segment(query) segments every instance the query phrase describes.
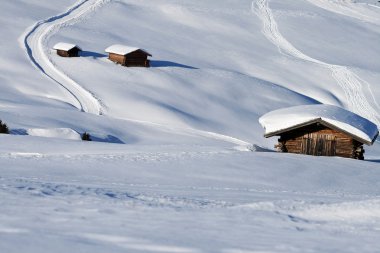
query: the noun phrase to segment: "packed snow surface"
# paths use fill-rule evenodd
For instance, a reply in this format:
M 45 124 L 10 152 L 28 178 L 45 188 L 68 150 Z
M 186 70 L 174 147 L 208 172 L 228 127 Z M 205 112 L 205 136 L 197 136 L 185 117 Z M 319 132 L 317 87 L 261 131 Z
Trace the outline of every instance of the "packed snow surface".
M 56 128 L 52 129 L 27 129 L 26 132 L 28 135 L 35 136 L 53 138 L 58 138 L 76 140 L 81 140 L 81 138 L 80 134 L 75 131 L 71 129 L 65 128 Z
M 339 0 L 153 0 L 2 0 L 0 13 L 0 48 L 0 119 L 8 125 L 11 135 L 0 135 L 0 252 L 12 253 L 79 252 L 205 253 L 212 252 L 231 253 L 378 252 L 380 220 L 380 145 L 377 141 L 365 151 L 365 162 L 335 157 L 316 157 L 272 152 L 276 138 L 265 138 L 258 120 L 260 116 L 277 109 L 301 105 L 330 104 L 344 108 L 379 124 L 380 71 L 380 8 L 376 0 L 345 1 Z M 125 68 L 108 61 L 104 49 L 115 44 L 135 45 L 147 49 L 154 55 L 150 68 Z M 82 46 L 81 57 L 69 58 L 59 57 L 52 48 L 58 42 L 68 42 Z M 92 142 L 80 141 L 80 132 L 91 134 Z
M 78 45 L 68 43 L 60 42 L 56 44 L 55 44 L 53 48 L 53 49 L 58 50 L 63 50 L 68 51 L 74 48 L 75 47 L 76 47 L 80 49 L 80 47 L 76 46 Z
M 105 49 L 105 52 L 109 53 L 113 53 L 121 55 L 125 55 L 135 51 L 140 50 L 150 55 L 148 52 L 142 49 L 135 47 L 126 46 L 126 45 L 115 44 Z
M 366 141 L 370 144 L 379 133 L 378 128 L 374 123 L 356 114 L 336 106 L 319 104 L 321 105 L 309 105 L 297 106 L 275 110 L 264 115 L 259 120 L 260 124 L 265 128 L 265 134 L 268 135 L 319 119 L 328 123 L 357 137 Z

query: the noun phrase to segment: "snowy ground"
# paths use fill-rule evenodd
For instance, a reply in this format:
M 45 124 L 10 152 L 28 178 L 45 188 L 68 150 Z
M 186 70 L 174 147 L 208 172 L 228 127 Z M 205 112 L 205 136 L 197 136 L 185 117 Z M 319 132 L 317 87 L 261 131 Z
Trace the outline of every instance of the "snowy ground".
M 379 161 L 363 162 L 337 158 L 301 158 L 296 155 L 281 155 L 265 152 L 242 152 L 227 148 L 223 149 L 214 147 L 142 146 L 126 147 L 120 144 L 100 144 L 75 141 L 51 141 L 48 145 L 42 137 L 1 137 L 2 142 L 10 143 L 11 148 L 1 150 L 2 171 L 0 181 L 1 196 L 0 215 L 0 247 L 3 252 L 20 252 L 32 250 L 36 252 L 91 252 L 332 252 L 377 252 L 380 221 Z M 13 138 L 26 138 L 28 143 L 21 149 L 15 144 Z
M 0 11 L 0 34 L 7 40 L 0 40 L 0 119 L 8 123 L 12 135 L 0 135 L 0 252 L 213 252 L 234 253 L 263 252 L 377 252 L 380 245 L 380 142 L 366 148 L 366 162 L 340 158 L 313 157 L 271 152 L 277 138 L 265 139 L 257 118 L 272 110 L 295 105 L 326 103 L 344 107 L 378 124 L 380 120 L 380 47 L 380 9 L 377 1 L 302 0 L 232 0 L 214 1 L 144 0 L 54 0 L 16 0 L 3 2 Z M 106 59 L 104 48 L 116 43 L 124 43 L 144 48 L 153 54 L 151 69 L 126 68 L 113 64 Z M 81 58 L 65 59 L 56 56 L 50 48 L 59 41 L 75 43 L 84 49 Z M 90 132 L 95 141 L 87 144 L 78 139 L 84 131 Z

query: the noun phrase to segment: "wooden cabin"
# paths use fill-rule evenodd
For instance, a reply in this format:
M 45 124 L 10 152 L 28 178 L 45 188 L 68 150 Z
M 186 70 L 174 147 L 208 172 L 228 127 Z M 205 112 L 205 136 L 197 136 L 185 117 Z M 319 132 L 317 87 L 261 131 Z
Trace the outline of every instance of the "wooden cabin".
M 363 144 L 372 145 L 379 133 L 376 125 L 368 120 L 358 115 L 335 106 L 327 105 L 310 105 L 308 106 L 301 106 L 288 108 L 275 111 L 267 114 L 260 118 L 260 122 L 266 129 L 265 137 L 280 136 L 275 147 L 279 152 L 285 152 L 318 156 L 336 156 L 364 160 L 364 152 Z
M 72 44 L 60 42 L 61 43 L 58 43 L 52 48 L 56 50 L 58 55 L 62 57 L 79 57 L 79 52 L 82 51 L 80 47 L 74 44 Z
M 119 45 L 117 44 L 118 45 L 113 45 L 109 47 L 105 50 L 109 55 L 109 60 L 127 67 L 150 67 L 150 62 L 148 59 L 149 55 L 151 57 L 152 55 L 146 51 L 142 49 L 134 47 L 131 47 L 123 45 Z

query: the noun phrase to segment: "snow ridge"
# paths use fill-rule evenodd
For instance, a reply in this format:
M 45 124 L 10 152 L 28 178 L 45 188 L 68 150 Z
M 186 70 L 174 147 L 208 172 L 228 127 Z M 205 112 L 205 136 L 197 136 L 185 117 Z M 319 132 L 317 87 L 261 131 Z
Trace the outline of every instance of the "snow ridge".
M 235 137 L 208 131 L 187 127 L 179 127 L 161 124 L 149 121 L 138 120 L 134 119 L 122 119 L 126 120 L 144 125 L 156 127 L 161 129 L 167 131 L 175 133 L 183 133 L 199 137 L 203 137 L 216 140 L 222 141 L 236 145 L 234 148 L 241 151 L 268 151 L 268 150 L 255 144 L 250 143 L 240 139 L 236 138 Z
M 321 65 L 331 70 L 333 78 L 335 79 L 344 92 L 348 103 L 348 109 L 374 122 L 375 124 L 380 125 L 380 117 L 376 110 L 372 107 L 363 93 L 362 87 L 365 83 L 372 95 L 369 84 L 361 79 L 347 67 L 331 64 L 329 64 L 313 58 L 296 49 L 280 32 L 271 10 L 268 4 L 268 0 L 256 0 L 252 2 L 252 11 L 263 21 L 263 27 L 262 31 L 266 38 L 278 47 L 279 51 L 284 55 L 297 58 L 301 60 Z M 375 104 L 377 105 L 377 101 L 373 98 Z
M 20 43 L 25 50 L 31 62 L 44 74 L 67 90 L 70 95 L 65 102 L 68 102 L 82 111 L 94 114 L 103 114 L 103 107 L 101 101 L 97 98 L 89 91 L 84 88 L 57 68 L 53 63 L 49 55 L 50 53 L 47 44 L 48 38 L 64 27 L 75 23 L 85 18 L 90 13 L 112 0 L 80 0 L 73 6 L 63 13 L 38 22 L 24 33 L 20 38 Z

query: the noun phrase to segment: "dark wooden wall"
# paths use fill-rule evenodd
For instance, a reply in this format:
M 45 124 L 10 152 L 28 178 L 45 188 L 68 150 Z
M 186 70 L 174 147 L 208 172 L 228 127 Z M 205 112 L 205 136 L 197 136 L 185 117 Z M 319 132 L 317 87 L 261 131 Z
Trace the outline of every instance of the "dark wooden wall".
M 278 145 L 275 146 L 281 151 L 292 153 L 313 155 L 318 156 L 336 156 L 359 159 L 364 159 L 364 150 L 361 143 L 344 133 L 331 129 L 319 124 L 315 124 L 309 126 L 297 129 L 281 134 Z
M 57 50 L 57 54 L 62 57 L 69 57 L 69 53 L 67 51 L 61 50 Z
M 57 50 L 57 54 L 60 56 L 65 57 L 77 57 L 79 56 L 79 52 L 80 50 L 76 47 L 68 51 L 62 50 Z
M 139 49 L 138 51 L 133 52 L 124 56 L 112 53 L 109 53 L 109 59 L 112 61 L 127 67 L 150 67 L 150 61 L 147 59 L 148 55 Z
M 126 60 L 125 65 L 131 67 L 149 67 L 149 62 L 147 59 L 148 55 L 142 51 L 140 50 L 139 50 L 126 55 Z

